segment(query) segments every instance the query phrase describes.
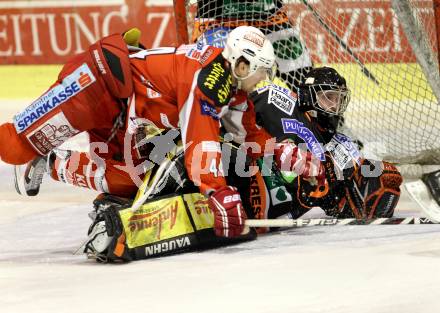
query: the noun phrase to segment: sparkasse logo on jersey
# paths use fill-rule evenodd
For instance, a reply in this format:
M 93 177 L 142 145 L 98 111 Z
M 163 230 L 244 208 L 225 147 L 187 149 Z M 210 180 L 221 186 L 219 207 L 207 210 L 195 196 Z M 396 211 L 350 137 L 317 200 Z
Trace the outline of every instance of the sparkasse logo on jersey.
M 42 117 L 58 106 L 71 98 L 96 81 L 96 80 L 89 67 L 84 63 L 72 73 L 64 78 L 61 84 L 55 86 L 21 112 L 14 116 L 14 123 L 17 133 L 21 133 Z

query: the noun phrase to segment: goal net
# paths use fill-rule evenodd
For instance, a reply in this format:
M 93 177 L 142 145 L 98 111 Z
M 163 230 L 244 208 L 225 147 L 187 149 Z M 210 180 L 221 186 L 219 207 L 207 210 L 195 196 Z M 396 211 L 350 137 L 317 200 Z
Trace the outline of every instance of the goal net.
M 228 29 L 241 25 L 252 25 L 260 28 L 271 40 L 275 48 L 281 76 L 294 87 L 309 67 L 326 65 L 334 67 L 344 76 L 351 91 L 351 101 L 345 115 L 344 129 L 353 137 L 361 141 L 369 157 L 374 157 L 397 163 L 440 164 L 440 108 L 437 98 L 440 94 L 436 22 L 435 0 L 278 0 L 243 1 L 233 0 L 210 0 L 196 1 L 184 1 L 186 20 L 185 29 L 180 28 L 180 36 L 185 31 L 189 34 L 187 41 L 204 40 L 214 45 L 221 45 L 221 41 L 225 39 Z

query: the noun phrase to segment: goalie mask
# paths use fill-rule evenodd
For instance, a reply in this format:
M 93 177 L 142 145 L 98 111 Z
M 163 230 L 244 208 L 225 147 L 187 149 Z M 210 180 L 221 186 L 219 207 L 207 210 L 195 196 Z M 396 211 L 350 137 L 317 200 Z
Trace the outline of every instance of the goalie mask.
M 346 109 L 350 100 L 350 92 L 346 84 L 346 80 L 334 69 L 329 67 L 313 68 L 306 76 L 303 83 L 299 87 L 300 108 L 304 111 L 310 110 L 314 110 L 333 116 L 342 116 Z
M 249 63 L 249 74 L 245 77 L 238 77 L 233 69 L 232 73 L 237 80 L 241 81 L 251 76 L 259 70 L 262 69 L 266 69 L 268 73 L 268 78 L 272 78 L 276 70 L 275 65 L 275 56 L 273 46 L 263 33 L 257 28 L 250 26 L 240 26 L 231 31 L 228 36 L 224 50 L 222 53 L 224 58 L 231 63 L 231 67 L 235 69 L 237 61 L 240 57 L 244 57 Z

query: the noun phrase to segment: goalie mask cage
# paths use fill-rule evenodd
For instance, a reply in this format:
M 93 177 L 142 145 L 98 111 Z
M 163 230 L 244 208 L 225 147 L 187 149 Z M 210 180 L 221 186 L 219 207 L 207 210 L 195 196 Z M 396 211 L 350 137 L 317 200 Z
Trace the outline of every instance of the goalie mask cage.
M 440 99 L 438 49 L 438 33 L 440 29 L 440 0 L 274 0 L 247 1 L 227 0 L 182 1 L 174 0 L 178 38 L 181 43 L 192 42 L 210 30 L 239 25 L 252 25 L 260 28 L 267 34 L 287 28 L 290 35 L 277 35 L 272 37 L 280 69 L 284 66 L 283 59 L 297 58 L 298 67 L 307 66 L 307 54 L 315 66 L 325 65 L 335 67 L 346 79 L 351 92 L 351 102 L 345 114 L 345 132 L 363 143 L 366 156 L 403 164 L 440 164 L 440 106 L 437 99 Z

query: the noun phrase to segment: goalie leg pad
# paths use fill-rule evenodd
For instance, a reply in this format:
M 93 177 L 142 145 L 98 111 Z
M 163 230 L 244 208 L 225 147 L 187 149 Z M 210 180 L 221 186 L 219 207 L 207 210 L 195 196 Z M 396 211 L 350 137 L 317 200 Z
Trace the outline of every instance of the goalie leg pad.
M 122 205 L 110 197 L 106 195 L 102 199 L 98 198 L 94 203 L 96 210 L 88 215 L 94 220 L 88 231 L 88 238 L 80 248 L 79 250 L 87 254 L 89 258 L 95 259 L 96 261 L 101 263 L 130 261 L 132 259 L 129 254 L 124 244 L 125 238 L 121 221 L 118 215 L 118 209 Z
M 95 200 L 96 210 L 96 218 L 89 230 L 89 237 L 82 250 L 92 258 L 100 262 L 123 262 L 173 254 L 191 250 L 207 248 L 249 240 L 257 238 L 254 230 L 248 234 L 232 239 L 216 237 L 213 230 L 214 218 L 205 197 L 198 193 L 179 195 L 169 195 L 146 203 L 133 213 L 130 205 L 123 202 L 117 203 L 108 197 L 109 203 L 107 207 L 105 199 L 100 199 L 98 204 Z

